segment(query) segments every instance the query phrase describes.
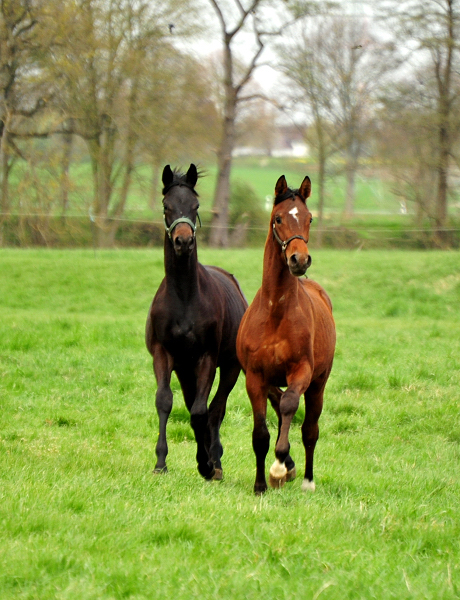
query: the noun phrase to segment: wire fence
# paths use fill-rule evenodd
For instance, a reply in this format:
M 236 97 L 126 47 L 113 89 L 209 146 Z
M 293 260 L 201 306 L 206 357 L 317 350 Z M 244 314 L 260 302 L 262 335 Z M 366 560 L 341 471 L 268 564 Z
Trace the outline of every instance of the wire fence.
M 345 248 L 376 248 L 381 247 L 426 248 L 441 247 L 460 248 L 460 227 L 452 226 L 434 229 L 429 227 L 411 226 L 396 222 L 389 226 L 358 224 L 329 224 L 313 226 L 311 230 L 311 247 L 319 246 Z M 38 213 L 0 212 L 0 242 L 2 246 L 91 247 L 99 245 L 98 230 L 100 226 L 97 219 L 91 215 L 71 214 L 60 216 Z M 164 225 L 162 219 L 143 217 L 113 217 L 105 221 L 114 229 L 113 242 L 115 246 L 149 247 L 162 245 L 164 237 Z M 228 227 L 229 245 L 243 247 L 247 245 L 253 246 L 263 244 L 268 230 L 268 225 L 264 226 L 247 222 L 241 222 Z M 200 242 L 205 244 L 209 241 L 210 232 L 215 226 L 204 222 L 199 235 Z

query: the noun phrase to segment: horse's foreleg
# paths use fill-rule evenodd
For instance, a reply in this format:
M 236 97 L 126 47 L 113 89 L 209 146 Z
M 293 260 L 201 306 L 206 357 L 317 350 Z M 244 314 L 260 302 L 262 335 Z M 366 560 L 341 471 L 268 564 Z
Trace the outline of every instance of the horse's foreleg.
M 302 440 L 305 448 L 306 458 L 305 474 L 302 486 L 302 491 L 315 491 L 315 485 L 313 477 L 313 461 L 315 448 L 319 435 L 319 430 L 318 421 L 322 411 L 324 390 L 327 378 L 313 381 L 305 393 L 305 418 L 302 427 Z
M 278 440 L 275 449 L 276 460 L 270 469 L 270 485 L 273 487 L 281 487 L 288 479 L 288 468 L 290 463 L 286 464 L 289 456 L 290 445 L 289 440 L 289 431 L 292 420 L 298 408 L 300 396 L 305 390 L 310 382 L 311 374 L 311 370 L 307 362 L 306 364 L 300 364 L 294 373 L 289 374 L 287 378 L 288 387 L 281 397 L 280 403 L 281 425 Z M 290 480 L 296 473 L 290 473 L 289 478 Z
M 210 433 L 210 443 L 209 454 L 215 468 L 215 473 L 212 479 L 222 479 L 222 471 L 221 458 L 223 454 L 223 448 L 220 440 L 219 433 L 221 424 L 225 415 L 227 399 L 230 393 L 235 385 L 239 375 L 240 370 L 240 366 L 238 361 L 228 364 L 220 366 L 220 374 L 219 385 L 215 395 L 209 406 L 208 417 Z
M 281 430 L 281 421 L 282 423 L 280 408 L 280 404 L 282 393 L 280 389 L 276 387 L 269 388 L 268 397 L 274 410 L 275 410 L 278 420 L 278 427 L 277 444 L 279 439 Z M 286 475 L 286 482 L 295 480 L 296 475 L 296 469 L 295 464 L 289 453 L 285 459 Z
M 159 419 L 159 435 L 156 447 L 156 451 L 157 461 L 154 470 L 155 474 L 167 472 L 166 459 L 168 452 L 166 433 L 166 427 L 168 418 L 172 408 L 173 400 L 173 395 L 170 386 L 171 374 L 173 366 L 173 358 L 159 345 L 153 350 L 153 362 L 154 372 L 157 382 L 156 403 L 156 407 Z
M 199 473 L 206 479 L 212 479 L 215 474 L 214 464 L 210 459 L 209 450 L 211 442 L 208 419 L 208 412 L 207 403 L 216 372 L 216 366 L 214 360 L 208 355 L 206 355 L 199 360 L 196 370 L 196 396 L 190 410 L 191 416 L 191 425 L 194 431 L 197 447 L 197 460 Z
M 254 490 L 256 494 L 263 494 L 267 489 L 267 485 L 265 475 L 265 459 L 269 449 L 270 435 L 266 423 L 266 414 L 268 390 L 262 379 L 255 374 L 248 371 L 246 374 L 246 389 L 252 405 L 254 424 L 252 439 L 253 447 L 256 458 L 256 476 Z

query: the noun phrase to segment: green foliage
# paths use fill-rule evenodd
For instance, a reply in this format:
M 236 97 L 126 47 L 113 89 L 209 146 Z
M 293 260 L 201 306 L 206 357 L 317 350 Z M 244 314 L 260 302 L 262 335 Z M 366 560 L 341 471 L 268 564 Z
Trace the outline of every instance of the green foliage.
M 239 180 L 237 180 L 232 183 L 230 205 L 230 225 L 234 226 L 239 223 L 247 222 L 252 227 L 266 227 L 267 216 L 260 198 L 250 183 Z
M 304 453 L 301 441 L 302 406 L 292 426 L 291 443 L 300 476 L 293 483 L 257 499 L 253 494 L 255 463 L 251 442 L 252 416 L 242 376 L 231 396 L 222 430 L 224 481 L 206 483 L 196 471 L 193 435 L 177 380 L 173 378 L 174 406 L 168 426 L 168 476 L 152 476 L 158 425 L 154 398 L 155 386 L 150 357 L 144 347 L 143 330 L 148 307 L 163 274 L 161 249 L 137 251 L 61 251 L 1 250 L 0 307 L 2 318 L 0 345 L 0 593 L 1 599 L 113 599 L 268 598 L 394 598 L 455 599 L 460 595 L 460 488 L 457 475 L 460 456 L 460 338 L 458 253 L 314 251 L 310 276 L 325 286 L 333 301 L 338 340 L 333 372 L 327 387 L 315 462 L 316 494 L 304 495 L 300 489 Z M 261 281 L 262 249 L 220 251 L 198 248 L 201 262 L 225 267 L 237 276 L 247 297 L 252 299 Z M 277 419 L 269 408 L 271 447 L 266 466 L 272 462 Z

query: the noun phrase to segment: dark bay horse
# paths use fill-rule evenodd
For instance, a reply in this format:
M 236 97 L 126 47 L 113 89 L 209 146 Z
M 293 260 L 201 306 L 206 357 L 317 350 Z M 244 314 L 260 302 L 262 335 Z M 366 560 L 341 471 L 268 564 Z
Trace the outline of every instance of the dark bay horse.
M 238 328 L 247 303 L 235 278 L 219 267 L 203 266 L 198 262 L 195 234 L 199 203 L 195 187 L 198 175 L 193 163 L 185 175 L 172 171 L 169 165 L 164 168 L 162 179 L 164 185 L 163 196 L 165 233 L 164 244 L 165 277 L 159 287 L 149 311 L 146 327 L 146 345 L 153 358 L 154 373 L 157 381 L 156 406 L 159 417 L 159 435 L 156 447 L 157 460 L 154 473 L 167 472 L 166 459 L 168 451 L 166 435 L 166 424 L 172 408 L 173 396 L 170 386 L 171 374 L 174 369 L 180 383 L 186 405 L 191 415 L 191 424 L 196 438 L 198 471 L 207 479 L 222 479 L 221 458 L 223 451 L 219 436 L 220 427 L 225 414 L 227 398 L 236 383 L 240 370 L 235 347 Z M 207 402 L 218 367 L 220 371 L 219 385 L 208 410 Z
M 307 247 L 312 216 L 305 203 L 311 192 L 310 179 L 306 176 L 299 190 L 288 189 L 285 177 L 281 175 L 275 187 L 275 199 L 264 253 L 262 285 L 242 319 L 237 340 L 237 353 L 246 377 L 246 387 L 252 405 L 254 421 L 253 446 L 256 457 L 256 477 L 254 491 L 259 494 L 266 491 L 265 464 L 270 438 L 266 423 L 267 396 L 278 417 L 278 437 L 275 449 L 276 459 L 270 470 L 269 484 L 273 487 L 279 487 L 296 476 L 295 464 L 290 455 L 289 432 L 291 421 L 298 408 L 301 394 L 305 399 L 305 419 L 302 426 L 302 438 L 306 453 L 306 465 L 302 489 L 314 491 L 313 470 L 313 455 L 319 432 L 318 421 L 322 410 L 324 389 L 332 367 L 335 345 L 335 329 L 330 299 L 321 286 L 308 279 L 300 279 L 312 262 Z M 283 393 L 280 387 L 287 387 Z

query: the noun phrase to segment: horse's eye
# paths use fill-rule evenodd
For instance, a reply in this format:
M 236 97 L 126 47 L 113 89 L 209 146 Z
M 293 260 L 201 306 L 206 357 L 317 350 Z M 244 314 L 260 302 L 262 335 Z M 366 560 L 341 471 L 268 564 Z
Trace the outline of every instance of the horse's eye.
M 311 217 L 310 220 L 310 225 L 312 223 L 313 219 L 313 217 Z
M 278 224 L 281 224 L 282 220 L 280 216 L 278 214 L 275 218 L 275 222 Z

